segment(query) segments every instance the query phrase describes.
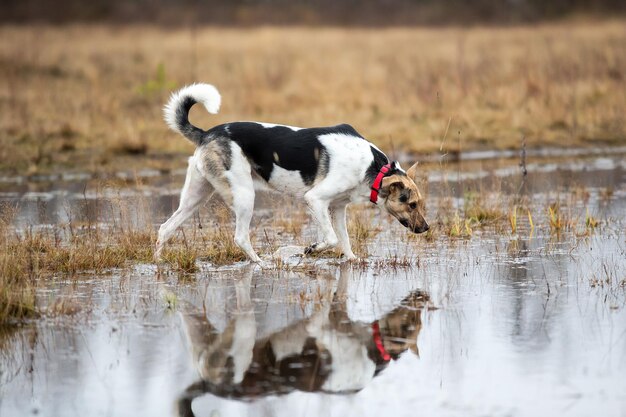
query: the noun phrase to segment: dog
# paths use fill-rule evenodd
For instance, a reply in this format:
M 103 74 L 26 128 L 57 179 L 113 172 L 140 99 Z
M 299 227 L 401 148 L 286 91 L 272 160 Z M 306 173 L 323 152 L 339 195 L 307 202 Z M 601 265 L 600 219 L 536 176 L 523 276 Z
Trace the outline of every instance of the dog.
M 307 247 L 304 254 L 313 253 L 338 248 L 347 259 L 355 259 L 349 240 L 346 222 L 346 208 L 349 203 L 371 201 L 414 233 L 426 232 L 430 228 L 424 218 L 425 210 L 424 200 L 416 184 L 417 162 L 405 172 L 396 161 L 391 162 L 384 153 L 358 133 L 352 126 L 345 124 L 328 127 L 304 128 L 256 122 L 235 122 L 218 125 L 206 131 L 191 124 L 188 118 L 189 111 L 194 104 L 201 102 L 209 113 L 216 114 L 220 108 L 221 97 L 215 86 L 199 83 L 182 88 L 173 94 L 164 109 L 164 117 L 168 126 L 196 145 L 196 151 L 190 159 L 178 209 L 159 229 L 154 259 L 160 260 L 164 245 L 175 232 L 203 203 L 213 188 L 233 211 L 236 218 L 235 241 L 252 262 L 262 263 L 250 242 L 249 229 L 254 207 L 255 188 L 275 190 L 305 201 L 322 235 L 322 240 Z
M 410 291 L 394 309 L 378 319 L 366 323 L 349 318 L 346 297 L 348 281 L 353 277 L 351 267 L 341 266 L 336 292 L 321 290 L 324 295 L 318 309 L 310 316 L 275 331 L 264 337 L 258 337 L 254 306 L 250 294 L 252 269 L 245 270 L 243 277 L 235 283 L 237 311 L 221 331 L 210 322 L 204 312 L 190 311 L 181 314 L 184 330 L 194 365 L 197 369 L 200 379 L 188 387 L 179 398 L 177 407 L 179 415 L 192 416 L 191 404 L 195 398 L 207 393 L 224 398 L 248 400 L 270 395 L 283 395 L 295 391 L 332 393 L 337 394 L 355 393 L 363 389 L 392 362 L 408 351 L 419 356 L 417 342 L 422 326 L 422 310 L 431 304 L 428 292 L 420 290 Z

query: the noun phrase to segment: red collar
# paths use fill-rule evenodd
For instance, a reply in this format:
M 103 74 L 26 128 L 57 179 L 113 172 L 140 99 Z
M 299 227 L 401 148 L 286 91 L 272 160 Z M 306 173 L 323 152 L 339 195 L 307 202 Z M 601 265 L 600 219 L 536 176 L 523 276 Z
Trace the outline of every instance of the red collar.
M 374 181 L 371 187 L 370 201 L 375 204 L 377 203 L 378 196 L 383 179 L 386 175 L 391 169 L 391 164 L 389 163 L 381 167 L 381 168 Z
M 372 333 L 375 344 L 383 360 L 387 362 L 390 361 L 391 357 L 389 353 L 385 349 L 382 340 L 379 327 L 378 321 L 375 321 L 372 325 Z

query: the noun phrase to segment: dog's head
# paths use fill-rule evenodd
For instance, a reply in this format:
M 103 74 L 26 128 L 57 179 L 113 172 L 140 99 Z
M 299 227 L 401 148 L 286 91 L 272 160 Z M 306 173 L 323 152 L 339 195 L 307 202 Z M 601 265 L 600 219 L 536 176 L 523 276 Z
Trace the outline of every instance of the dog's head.
M 422 196 L 416 183 L 417 163 L 412 166 L 405 173 L 396 162 L 393 174 L 386 177 L 382 180 L 380 191 L 380 195 L 384 200 L 382 207 L 390 214 L 396 218 L 401 224 L 415 233 L 422 233 L 429 230 L 429 226 L 424 218 L 425 212 L 425 204 Z
M 410 294 L 403 300 L 401 304 L 379 321 L 384 346 L 386 351 L 390 354 L 392 358 L 397 359 L 404 351 L 409 350 L 419 356 L 419 351 L 417 345 L 417 339 L 422 327 L 421 315 L 422 309 L 426 306 L 430 299 L 429 295 L 425 292 L 417 290 Z

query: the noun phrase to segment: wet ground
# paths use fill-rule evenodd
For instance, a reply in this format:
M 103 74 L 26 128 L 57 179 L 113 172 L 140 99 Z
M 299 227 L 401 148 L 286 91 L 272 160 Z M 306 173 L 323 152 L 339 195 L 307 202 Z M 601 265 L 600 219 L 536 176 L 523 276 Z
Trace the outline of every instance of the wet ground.
M 491 228 L 474 231 L 471 237 L 456 240 L 441 234 L 432 241 L 409 238 L 401 227 L 381 219 L 383 230 L 369 244 L 369 262 L 350 265 L 331 258 L 303 259 L 283 253 L 288 270 L 264 270 L 242 263 L 219 268 L 204 263 L 196 275 L 158 274 L 155 265 L 143 264 L 101 276 L 60 277 L 38 290 L 41 305 L 62 305 L 63 314 L 52 315 L 3 332 L 0 341 L 0 416 L 144 415 L 251 416 L 335 415 L 410 416 L 626 416 L 626 158 L 621 154 L 563 159 L 545 158 L 528 161 L 528 176 L 523 180 L 516 160 L 475 160 L 457 164 L 430 164 L 424 170 L 433 217 L 441 200 L 460 207 L 471 192 L 525 196 L 535 208 L 535 231 L 521 219 L 517 233 Z M 145 175 L 140 186 L 98 188 L 87 178 L 43 178 L 38 181 L 5 181 L 0 199 L 17 205 L 16 227 L 80 220 L 103 221 L 120 201 L 145 204 L 153 220 L 160 221 L 172 211 L 182 178 Z M 583 216 L 575 228 L 556 237 L 545 224 L 545 208 L 559 198 L 572 216 Z M 585 212 L 601 220 L 599 228 L 585 233 Z

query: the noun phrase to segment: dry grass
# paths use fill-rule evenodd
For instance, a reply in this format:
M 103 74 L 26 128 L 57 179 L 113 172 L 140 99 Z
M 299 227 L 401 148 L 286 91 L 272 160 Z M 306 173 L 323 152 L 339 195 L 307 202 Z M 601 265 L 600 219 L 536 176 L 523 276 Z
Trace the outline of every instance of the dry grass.
M 444 230 L 447 236 L 454 238 L 457 237 L 471 237 L 473 232 L 472 225 L 472 220 L 469 218 L 461 218 L 458 212 L 454 212 L 454 216 L 449 216 L 443 224 Z
M 309 214 L 302 205 L 295 204 L 291 199 L 281 199 L 279 204 L 272 204 L 272 227 L 277 229 L 277 234 L 280 235 L 287 234 L 291 238 L 299 238 L 302 234 L 304 226 L 308 223 L 310 218 Z
M 69 227 L 57 226 L 50 230 L 43 230 L 35 232 L 30 230 L 20 233 L 13 231 L 7 231 L 3 237 L 6 243 L 6 255 L 5 275 L 18 279 L 28 277 L 34 279 L 59 273 L 72 275 L 87 271 L 98 273 L 114 268 L 124 267 L 127 261 L 145 262 L 151 260 L 154 238 L 148 233 L 144 236 L 140 236 L 138 232 L 126 232 L 116 229 L 82 228 L 84 229 L 71 231 Z
M 197 250 L 194 248 L 190 249 L 188 248 L 172 248 L 166 251 L 163 257 L 166 262 L 171 265 L 175 271 L 189 274 L 197 272 L 198 268 L 196 263 L 197 257 Z
M 247 258 L 244 252 L 238 247 L 234 241 L 234 229 L 223 223 L 215 228 L 204 237 L 205 241 L 204 247 L 200 253 L 211 263 L 217 265 L 223 265 L 246 260 Z
M 448 150 L 478 148 L 517 148 L 523 135 L 529 146 L 578 146 L 622 143 L 626 133 L 626 58 L 624 21 L 611 22 L 550 24 L 536 27 L 452 29 L 310 29 L 304 28 L 200 29 L 195 32 L 144 27 L 32 26 L 0 27 L 0 172 L 31 173 L 61 169 L 110 170 L 142 165 L 168 169 L 181 163 L 170 155 L 187 155 L 193 147 L 166 129 L 160 111 L 171 89 L 198 80 L 216 83 L 224 97 L 221 114 L 209 117 L 201 109 L 192 110 L 192 120 L 204 127 L 231 120 L 261 120 L 308 126 L 348 122 L 383 148 L 420 152 L 438 152 L 446 129 L 449 133 L 443 147 Z
M 8 226 L 9 222 L 2 220 L 0 224 L 0 324 L 7 320 L 30 316 L 36 313 L 35 291 L 38 283 L 55 276 L 74 276 L 86 273 L 100 275 L 141 262 L 153 262 L 153 251 L 156 234 L 150 227 L 144 231 L 123 229 L 118 227 L 102 228 L 94 226 L 60 225 L 48 229 L 36 231 L 17 231 Z M 198 271 L 197 260 L 202 259 L 216 265 L 222 265 L 244 260 L 245 256 L 233 241 L 232 232 L 225 227 L 203 233 L 194 233 L 194 238 L 187 238 L 184 233 L 168 245 L 163 257 L 173 271 L 181 273 L 193 273 Z
M 506 217 L 501 208 L 501 203 L 498 201 L 493 199 L 493 196 L 485 196 L 487 195 L 471 192 L 473 193 L 466 193 L 464 200 L 464 210 L 465 216 L 470 222 L 481 225 L 499 222 Z M 487 201 L 489 197 L 491 197 L 491 201 Z
M 77 221 L 54 225 L 48 228 L 15 229 L 12 225 L 13 210 L 6 206 L 0 207 L 0 323 L 31 316 L 37 314 L 36 291 L 38 285 L 48 279 L 58 276 L 71 277 L 83 274 L 107 274 L 117 269 L 129 267 L 137 263 L 152 263 L 156 233 L 149 214 L 142 214 L 142 203 L 132 207 L 120 200 L 114 203 L 116 209 L 99 222 L 82 223 Z M 229 219 L 218 217 L 219 225 L 200 230 L 194 226 L 185 229 L 165 248 L 164 259 L 176 273 L 191 273 L 199 271 L 195 260 L 201 259 L 219 265 L 245 260 L 243 252 L 235 245 Z M 57 304 L 51 311 L 71 310 Z
M 27 251 L 23 250 L 15 251 L 15 245 L 11 237 L 9 223 L 6 219 L 0 219 L 0 329 L 9 319 L 19 319 L 34 316 L 36 312 L 34 284 L 31 279 L 26 279 L 28 272 L 28 268 L 23 260 L 28 256 Z
M 581 237 L 590 235 L 600 228 L 610 224 L 609 218 L 599 218 L 597 214 L 589 211 L 590 191 L 580 186 L 575 192 L 545 197 L 545 201 L 530 201 L 517 195 L 504 195 L 500 192 L 474 191 L 465 193 L 463 198 L 455 205 L 446 197 L 441 197 L 430 202 L 434 213 L 430 218 L 431 228 L 428 233 L 408 239 L 430 242 L 436 241 L 443 236 L 454 239 L 464 239 L 471 238 L 477 230 L 485 230 L 496 235 L 525 235 L 534 236 L 536 228 L 546 232 L 548 236 L 559 239 L 574 236 Z
M 364 207 L 359 207 L 350 208 L 348 215 L 348 231 L 353 250 L 358 257 L 368 257 L 368 245 L 382 229 L 376 225 L 375 216 L 380 214 L 378 211 L 368 210 Z

